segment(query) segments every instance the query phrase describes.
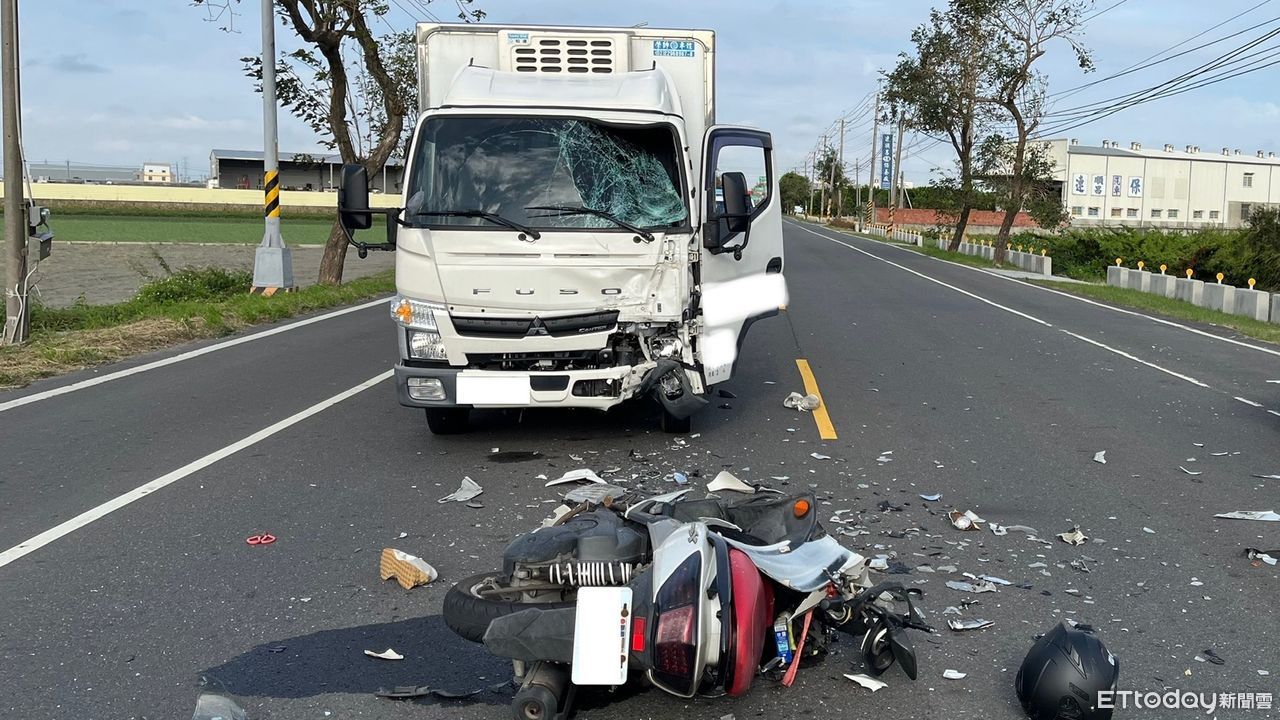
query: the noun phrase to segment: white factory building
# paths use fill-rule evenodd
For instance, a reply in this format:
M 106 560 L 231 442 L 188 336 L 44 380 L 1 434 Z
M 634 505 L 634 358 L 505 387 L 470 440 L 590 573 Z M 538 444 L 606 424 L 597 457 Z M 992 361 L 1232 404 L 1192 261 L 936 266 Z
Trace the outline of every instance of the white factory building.
M 1074 138 L 1047 141 L 1055 164 L 1055 180 L 1062 182 L 1062 198 L 1073 226 L 1119 225 L 1170 228 L 1241 227 L 1253 207 L 1261 205 L 1280 205 L 1280 160 L 1274 152 L 1257 151 L 1246 155 L 1238 149 L 1222 148 L 1220 152 L 1201 152 L 1198 146 L 1186 146 L 1182 151 L 1169 144 L 1150 150 L 1135 142 L 1123 147 L 1112 141 L 1103 141 L 1101 146 L 1080 145 Z

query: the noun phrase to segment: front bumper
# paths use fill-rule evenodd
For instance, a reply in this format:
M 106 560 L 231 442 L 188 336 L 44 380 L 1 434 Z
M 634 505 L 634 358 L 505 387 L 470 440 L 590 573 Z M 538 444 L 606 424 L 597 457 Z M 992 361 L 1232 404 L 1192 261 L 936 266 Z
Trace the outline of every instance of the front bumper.
M 434 367 L 402 364 L 395 365 L 394 372 L 399 403 L 407 407 L 423 408 L 473 407 L 490 408 L 523 407 L 570 407 L 606 410 L 632 397 L 638 384 L 638 377 L 649 368 L 628 366 L 598 369 L 543 372 L 510 372 L 468 369 L 444 366 Z M 486 378 L 527 378 L 530 386 L 529 404 L 475 404 L 458 402 L 457 383 L 459 376 Z M 420 400 L 410 396 L 408 382 L 410 378 L 438 379 L 443 387 L 445 397 L 440 400 Z M 574 395 L 574 389 L 580 383 L 598 384 L 602 381 L 612 381 L 617 395 Z

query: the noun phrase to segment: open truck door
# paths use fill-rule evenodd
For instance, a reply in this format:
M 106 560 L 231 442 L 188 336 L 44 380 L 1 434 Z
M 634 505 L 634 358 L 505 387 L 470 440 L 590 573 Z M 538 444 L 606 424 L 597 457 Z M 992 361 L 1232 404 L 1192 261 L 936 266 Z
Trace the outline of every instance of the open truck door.
M 747 330 L 756 320 L 776 315 L 787 300 L 783 268 L 782 213 L 770 134 L 762 131 L 734 126 L 714 126 L 706 132 L 703 147 L 703 210 L 700 307 L 705 321 L 699 350 L 707 385 L 728 381 Z

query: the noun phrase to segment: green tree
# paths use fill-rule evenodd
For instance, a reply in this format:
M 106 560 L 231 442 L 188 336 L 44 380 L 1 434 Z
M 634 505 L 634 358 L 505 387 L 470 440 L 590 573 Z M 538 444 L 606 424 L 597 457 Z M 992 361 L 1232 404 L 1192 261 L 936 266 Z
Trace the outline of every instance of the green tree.
M 784 212 L 791 213 L 796 206 L 807 207 L 808 200 L 811 190 L 810 182 L 803 176 L 795 172 L 786 172 L 779 180 L 779 191 Z
M 990 76 L 983 71 L 993 50 L 993 32 L 982 16 L 985 6 L 976 3 L 953 1 L 945 11 L 932 10 L 928 22 L 917 27 L 912 34 L 914 52 L 901 54 L 895 68 L 888 74 L 884 96 L 893 114 L 910 117 L 912 127 L 927 134 L 944 136 L 956 154 L 955 172 L 944 174 L 931 182 L 951 201 L 945 206 L 923 205 L 941 210 L 947 221 L 952 224 L 950 250 L 959 250 L 977 193 L 974 169 L 974 152 L 978 138 L 984 136 L 994 120 L 994 108 L 977 100 Z
M 1066 42 L 1074 53 L 1079 67 L 1088 73 L 1093 67 L 1089 52 L 1080 39 L 1085 15 L 1093 6 L 1093 0 L 952 0 L 952 5 L 981 20 L 989 51 L 983 55 L 985 77 L 979 87 L 989 88 L 977 100 L 1000 111 L 1000 120 L 1013 126 L 1010 134 L 993 133 L 982 141 L 983 163 L 989 175 L 988 183 L 998 190 L 1005 214 L 995 244 L 995 262 L 1003 263 L 1011 229 L 1019 211 L 1035 205 L 1038 212 L 1045 210 L 1042 203 L 1036 205 L 1054 170 L 1042 144 L 1032 141 L 1046 114 L 1045 101 L 1048 79 L 1035 65 L 1056 41 Z
M 417 62 L 413 31 L 376 35 L 371 27 L 390 12 L 389 0 L 274 0 L 281 25 L 291 30 L 304 46 L 275 58 L 278 103 L 313 129 L 323 146 L 336 150 L 344 163 L 363 164 L 371 177 L 378 175 L 391 157 L 403 157 L 411 127 L 404 122 L 417 111 Z M 323 284 L 341 284 L 347 248 L 346 236 L 335 217 L 320 265 L 318 281 Z M 483 20 L 484 11 L 468 8 L 472 0 L 456 0 L 461 21 Z M 262 57 L 241 58 L 247 75 L 261 81 Z M 228 7 L 240 0 L 192 0 L 194 4 Z
M 835 148 L 829 146 L 824 148 L 821 156 L 815 164 L 815 173 L 818 189 L 823 193 L 821 197 L 824 206 L 819 210 L 819 214 L 831 215 L 836 203 L 837 193 L 849 184 Z

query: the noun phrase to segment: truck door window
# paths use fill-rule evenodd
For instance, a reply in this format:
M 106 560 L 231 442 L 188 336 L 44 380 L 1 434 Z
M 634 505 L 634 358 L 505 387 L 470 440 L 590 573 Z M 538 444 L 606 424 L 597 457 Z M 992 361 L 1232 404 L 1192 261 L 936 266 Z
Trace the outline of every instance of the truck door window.
M 616 223 L 592 214 L 550 214 L 527 207 L 541 205 L 580 206 L 603 210 L 631 224 L 652 230 L 687 226 L 689 214 L 681 188 L 680 159 L 674 131 L 669 125 L 615 125 L 574 118 L 438 117 L 425 121 L 417 146 L 407 216 L 412 223 L 414 213 L 479 209 L 540 229 L 583 229 L 618 230 Z M 433 218 L 421 224 L 433 226 L 489 226 L 474 218 Z
M 715 172 L 716 206 L 717 212 L 723 212 L 723 204 L 721 176 L 726 172 L 742 172 L 747 179 L 749 194 L 748 206 L 754 209 L 760 207 L 767 201 L 770 185 L 763 147 L 740 145 L 724 145 L 719 148 L 716 154 Z

